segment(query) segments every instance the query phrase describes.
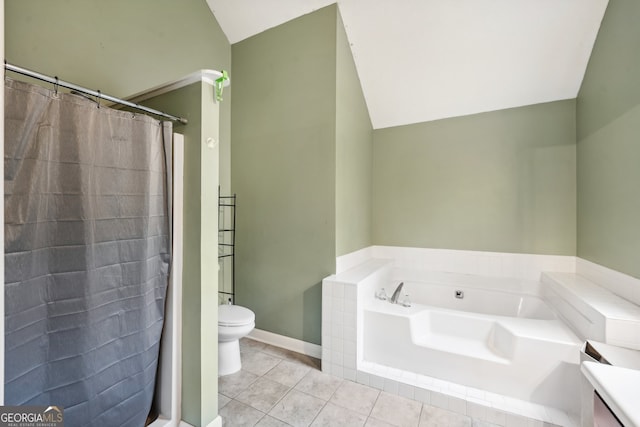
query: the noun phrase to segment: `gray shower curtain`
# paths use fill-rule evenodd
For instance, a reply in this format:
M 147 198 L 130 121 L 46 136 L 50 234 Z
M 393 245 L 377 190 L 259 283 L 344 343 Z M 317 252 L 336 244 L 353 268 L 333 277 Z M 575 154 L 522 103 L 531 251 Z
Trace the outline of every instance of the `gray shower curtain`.
M 109 109 L 79 95 L 56 93 L 52 90 L 7 78 L 5 82 L 5 346 L 5 405 L 56 405 L 64 407 L 65 426 L 143 427 L 152 402 L 170 263 L 170 182 L 171 124 L 159 122 L 147 116 Z

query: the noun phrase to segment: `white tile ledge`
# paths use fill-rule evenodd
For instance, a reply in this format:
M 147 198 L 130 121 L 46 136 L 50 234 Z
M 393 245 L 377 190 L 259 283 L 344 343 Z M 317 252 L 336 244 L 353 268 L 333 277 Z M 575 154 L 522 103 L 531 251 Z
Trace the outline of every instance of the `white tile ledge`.
M 550 283 L 550 281 L 561 286 L 571 293 L 572 296 L 579 299 L 604 316 L 611 319 L 636 321 L 640 321 L 640 306 L 633 303 L 615 294 L 609 290 L 580 275 L 571 273 L 559 273 L 545 272 L 543 275 L 543 283 Z
M 336 258 L 336 271 L 338 275 L 370 259 L 392 259 L 394 266 L 406 269 L 413 269 L 477 275 L 484 276 L 522 279 L 539 281 L 541 271 L 557 271 L 576 272 L 576 258 L 573 256 L 509 253 L 462 250 L 387 246 L 381 246 L 373 245 Z
M 570 273 L 545 272 L 542 276 L 543 290 L 549 301 L 565 318 L 573 326 L 579 331 L 582 338 L 602 341 L 609 344 L 632 349 L 640 350 L 640 306 L 614 293 L 610 290 L 578 274 Z M 590 326 L 583 322 L 582 326 L 570 321 L 577 318 L 569 314 L 573 309 L 590 322 Z M 553 294 L 553 298 L 548 297 Z
M 640 305 L 640 279 L 631 276 L 578 257 L 576 264 L 576 273 L 606 288 L 612 292 L 632 302 L 637 305 Z
M 369 246 L 353 252 L 349 253 L 336 257 L 336 274 L 339 274 L 356 266 L 372 258 L 374 258 L 373 253 L 373 247 Z
M 337 274 L 326 278 L 328 280 L 350 284 L 356 284 L 362 281 L 369 276 L 380 271 L 380 269 L 386 266 L 392 267 L 393 261 L 394 260 L 374 258 L 375 259 L 370 259 L 356 266 Z

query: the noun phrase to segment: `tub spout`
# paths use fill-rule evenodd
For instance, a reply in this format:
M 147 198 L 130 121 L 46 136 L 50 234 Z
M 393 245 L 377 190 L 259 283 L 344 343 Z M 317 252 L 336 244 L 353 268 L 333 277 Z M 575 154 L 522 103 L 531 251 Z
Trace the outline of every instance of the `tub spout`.
M 393 293 L 391 299 L 390 297 L 390 302 L 393 304 L 397 304 L 400 296 L 400 294 L 404 284 L 402 281 L 397 287 Z

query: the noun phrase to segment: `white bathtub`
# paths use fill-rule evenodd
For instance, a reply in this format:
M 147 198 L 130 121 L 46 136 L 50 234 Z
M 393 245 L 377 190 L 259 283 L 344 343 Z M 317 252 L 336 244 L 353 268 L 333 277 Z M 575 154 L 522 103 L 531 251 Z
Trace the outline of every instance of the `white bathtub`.
M 449 284 L 406 281 L 402 294 L 408 293 L 412 303 L 411 308 L 376 299 L 372 287 L 380 287 L 379 283 L 358 288 L 363 294 L 358 299 L 362 322 L 361 361 L 370 362 L 520 399 L 551 406 L 572 412 L 577 412 L 578 399 L 576 391 L 579 384 L 579 350 L 581 342 L 544 301 L 535 295 L 510 292 L 517 285 L 500 284 L 504 290 L 473 285 L 465 286 Z M 385 285 L 388 294 L 392 293 L 398 281 Z M 456 298 L 456 291 L 464 292 L 464 298 Z
M 420 304 L 454 310 L 499 316 L 552 320 L 556 318 L 555 314 L 545 302 L 537 296 L 510 291 L 483 288 L 482 285 L 470 285 L 462 286 L 458 284 L 430 283 L 405 281 L 402 290 L 402 295 L 409 293 L 410 299 Z M 457 290 L 463 293 L 461 298 L 456 297 Z

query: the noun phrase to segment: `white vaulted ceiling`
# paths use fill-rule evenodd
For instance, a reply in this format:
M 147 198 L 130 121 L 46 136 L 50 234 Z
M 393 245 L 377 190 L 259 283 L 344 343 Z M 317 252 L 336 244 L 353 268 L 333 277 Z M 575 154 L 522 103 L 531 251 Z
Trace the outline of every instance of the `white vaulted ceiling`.
M 382 128 L 572 98 L 577 96 L 608 0 L 337 0 L 374 128 Z M 207 0 L 218 22 L 232 44 L 293 19 L 335 2 L 326 0 Z

